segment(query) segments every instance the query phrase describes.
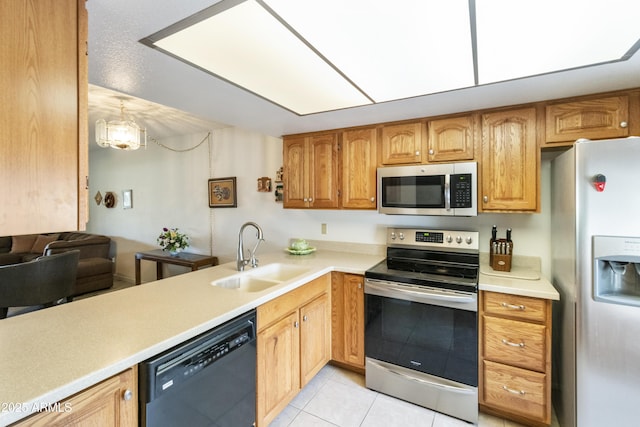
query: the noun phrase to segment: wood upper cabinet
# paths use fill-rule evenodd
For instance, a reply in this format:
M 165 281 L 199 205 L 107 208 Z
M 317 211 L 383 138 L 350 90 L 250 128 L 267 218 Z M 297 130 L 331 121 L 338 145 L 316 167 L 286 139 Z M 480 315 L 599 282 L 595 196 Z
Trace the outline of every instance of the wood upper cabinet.
M 376 209 L 376 180 L 377 158 L 377 128 L 373 127 L 366 129 L 343 131 L 341 147 L 341 166 L 342 176 L 341 207 L 352 209 Z
M 339 184 L 338 165 L 338 138 L 336 133 L 328 133 L 302 137 L 286 137 L 283 142 L 283 151 L 284 173 L 283 177 L 284 191 L 283 204 L 285 208 L 337 208 L 339 204 L 338 193 Z
M 3 71 L 0 75 L 0 198 L 3 202 L 0 212 L 0 235 L 14 235 L 84 229 L 88 218 L 88 199 L 87 178 L 88 174 L 87 53 L 87 13 L 84 0 L 43 1 L 3 0 L 0 4 L 0 14 L 3 18 L 0 33 L 3 42 L 0 53 Z
M 330 359 L 331 348 L 330 275 L 326 274 L 286 294 L 257 307 L 257 377 L 256 422 L 258 427 L 267 426 Z
M 474 143 L 477 115 L 468 115 L 466 116 L 456 117 L 433 120 L 428 122 L 428 146 L 427 157 L 429 162 L 472 160 L 474 159 Z
M 536 108 L 519 109 L 482 114 L 482 149 L 480 202 L 479 211 L 508 211 L 535 212 L 539 210 L 538 202 L 539 176 L 539 151 L 537 147 L 536 132 Z
M 364 325 L 365 321 L 364 308 L 364 276 L 337 272 L 332 272 L 332 289 L 331 294 L 332 316 L 332 360 L 361 372 L 365 369 Z
M 629 136 L 629 97 L 625 95 L 571 102 L 550 104 L 546 106 L 546 135 L 545 139 L 546 143 L 568 142 L 572 143 L 579 138 L 596 139 L 603 139 Z
M 482 410 L 521 423 L 535 425 L 549 425 L 551 421 L 551 301 L 543 299 L 484 291 L 480 293 L 479 315 L 480 343 L 479 348 L 480 354 L 479 401 Z
M 58 403 L 54 411 L 41 412 L 13 425 L 16 426 L 25 427 L 48 426 L 75 426 L 138 427 L 138 404 L 137 367 L 133 367 Z
M 426 137 L 425 132 L 425 126 L 423 122 L 408 123 L 393 125 L 386 125 L 382 127 L 381 156 L 381 164 L 386 165 L 421 163 L 423 162 L 422 147 L 423 141 Z

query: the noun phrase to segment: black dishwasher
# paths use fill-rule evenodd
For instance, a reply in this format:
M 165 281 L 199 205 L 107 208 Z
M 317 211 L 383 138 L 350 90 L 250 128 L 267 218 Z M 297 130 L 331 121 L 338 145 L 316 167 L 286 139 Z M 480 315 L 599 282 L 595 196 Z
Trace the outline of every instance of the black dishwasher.
M 237 317 L 216 328 L 141 363 L 139 367 L 140 425 L 149 427 L 180 426 L 251 427 L 255 422 L 256 334 L 255 309 L 245 314 Z

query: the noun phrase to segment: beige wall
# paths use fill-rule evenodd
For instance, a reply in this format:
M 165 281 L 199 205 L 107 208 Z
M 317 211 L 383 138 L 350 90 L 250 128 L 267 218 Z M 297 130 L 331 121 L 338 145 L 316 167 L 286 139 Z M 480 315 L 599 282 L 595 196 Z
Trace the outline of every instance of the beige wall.
M 147 150 L 127 152 L 110 149 L 91 148 L 90 157 L 90 219 L 87 231 L 113 236 L 117 249 L 116 275 L 125 280 L 134 281 L 134 252 L 157 248 L 156 239 L 163 227 L 178 227 L 192 238 L 190 251 L 217 255 L 223 263 L 234 260 L 239 228 L 245 221 L 255 221 L 263 228 L 266 240 L 258 252 L 283 250 L 290 238 L 384 244 L 385 226 L 413 226 L 435 228 L 480 230 L 482 251 L 487 246 L 492 224 L 498 225 L 501 236 L 509 226 L 513 229 L 514 255 L 538 256 L 542 258 L 543 274 L 549 275 L 549 161 L 543 162 L 543 183 L 542 214 L 482 214 L 475 218 L 459 218 L 388 216 L 376 212 L 309 210 L 284 210 L 281 203 L 275 203 L 273 193 L 257 192 L 257 177 L 268 176 L 275 180 L 275 174 L 282 164 L 282 140 L 233 127 L 213 131 L 210 140 L 193 151 L 178 153 L 164 149 L 150 141 Z M 237 176 L 238 208 L 209 209 L 207 197 L 207 180 L 211 177 Z M 199 134 L 170 138 L 160 141 L 165 145 L 176 148 L 193 147 L 206 137 L 207 131 Z M 91 201 L 97 191 L 114 191 L 119 199 L 117 205 L 110 209 Z M 143 282 L 153 280 L 156 274 L 153 263 L 142 261 Z M 122 192 L 126 189 L 133 189 L 133 209 L 122 209 Z M 253 247 L 253 233 L 247 230 L 245 239 Z M 321 234 L 322 223 L 327 224 L 327 234 Z M 185 271 L 177 267 L 171 267 L 171 272 Z

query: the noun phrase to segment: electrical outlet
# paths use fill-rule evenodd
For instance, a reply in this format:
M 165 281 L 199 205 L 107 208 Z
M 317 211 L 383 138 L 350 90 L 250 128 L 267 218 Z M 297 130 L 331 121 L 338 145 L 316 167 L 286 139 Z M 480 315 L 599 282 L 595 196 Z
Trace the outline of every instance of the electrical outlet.
M 326 223 L 322 223 L 321 226 L 321 234 L 327 234 L 327 225 Z

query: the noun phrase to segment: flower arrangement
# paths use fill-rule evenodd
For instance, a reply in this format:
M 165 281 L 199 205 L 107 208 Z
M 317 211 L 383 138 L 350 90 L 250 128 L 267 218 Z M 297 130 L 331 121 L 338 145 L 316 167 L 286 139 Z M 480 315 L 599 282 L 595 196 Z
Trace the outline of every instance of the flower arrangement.
M 177 253 L 181 251 L 189 246 L 188 242 L 189 238 L 186 234 L 180 233 L 177 228 L 167 229 L 169 228 L 164 227 L 162 233 L 158 236 L 157 241 L 160 246 L 163 250 L 168 251 L 173 253 Z

